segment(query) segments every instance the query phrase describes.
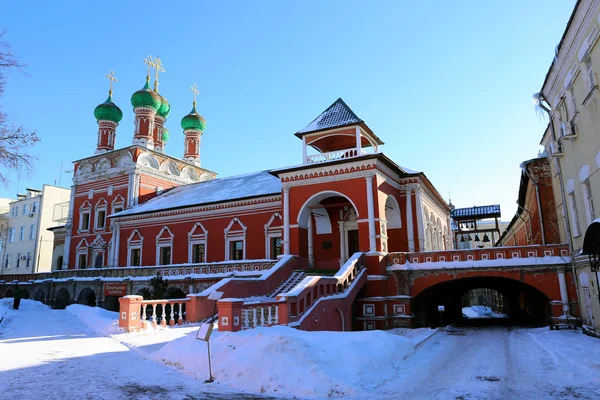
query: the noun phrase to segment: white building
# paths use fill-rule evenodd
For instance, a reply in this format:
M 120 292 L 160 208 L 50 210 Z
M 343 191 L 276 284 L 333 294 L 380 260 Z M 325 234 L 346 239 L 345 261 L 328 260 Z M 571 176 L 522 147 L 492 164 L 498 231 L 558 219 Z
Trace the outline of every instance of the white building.
M 70 189 L 48 185 L 44 185 L 42 190 L 28 189 L 26 195 L 18 195 L 18 199 L 9 204 L 8 219 L 8 227 L 5 244 L 2 249 L 2 262 L 0 274 L 48 272 L 52 270 L 52 254 L 54 238 L 53 232 L 47 230 L 47 228 L 62 224 L 66 221 L 70 196 Z

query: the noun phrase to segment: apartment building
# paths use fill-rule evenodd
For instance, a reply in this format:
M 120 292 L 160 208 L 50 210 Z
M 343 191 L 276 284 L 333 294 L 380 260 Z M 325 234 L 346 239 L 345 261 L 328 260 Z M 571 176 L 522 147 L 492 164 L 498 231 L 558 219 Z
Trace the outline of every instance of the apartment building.
M 26 193 L 18 196 L 17 200 L 10 202 L 7 217 L 6 237 L 1 256 L 2 264 L 0 270 L 0 274 L 47 272 L 52 270 L 52 254 L 54 239 L 54 234 L 46 229 L 65 223 L 68 216 L 68 208 L 71 190 L 49 185 L 44 185 L 41 190 L 26 188 Z

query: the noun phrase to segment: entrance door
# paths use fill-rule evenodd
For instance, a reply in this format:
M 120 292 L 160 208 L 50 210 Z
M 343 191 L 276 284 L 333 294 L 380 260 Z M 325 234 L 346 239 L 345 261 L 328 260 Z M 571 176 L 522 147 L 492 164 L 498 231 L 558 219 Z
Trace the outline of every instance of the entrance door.
M 355 253 L 359 251 L 359 241 L 358 230 L 356 229 L 354 230 L 349 230 L 347 231 L 348 243 L 348 257 L 350 257 Z

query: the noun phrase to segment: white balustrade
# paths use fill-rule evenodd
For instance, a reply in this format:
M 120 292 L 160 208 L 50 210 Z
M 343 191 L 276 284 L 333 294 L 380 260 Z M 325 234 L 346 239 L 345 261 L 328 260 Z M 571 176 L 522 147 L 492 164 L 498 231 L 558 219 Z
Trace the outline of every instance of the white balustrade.
M 279 324 L 278 305 L 271 304 L 264 306 L 257 305 L 256 306 L 252 305 L 241 310 L 242 316 L 242 329 L 252 329 L 258 327 L 266 327 Z
M 321 163 L 340 159 L 357 157 L 359 156 L 369 154 L 363 149 L 353 148 L 351 149 L 339 150 L 325 153 L 321 153 L 313 155 L 308 155 L 306 159 L 308 164 L 317 163 Z

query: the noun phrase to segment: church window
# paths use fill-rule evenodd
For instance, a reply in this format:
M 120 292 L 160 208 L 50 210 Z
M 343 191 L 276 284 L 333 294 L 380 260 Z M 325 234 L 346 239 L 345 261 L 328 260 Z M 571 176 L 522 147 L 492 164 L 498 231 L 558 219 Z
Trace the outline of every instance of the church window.
M 129 266 L 140 266 L 141 264 L 141 249 L 139 248 L 132 248 L 131 250 L 130 248 L 129 262 Z
M 87 266 L 87 254 L 78 254 L 78 259 L 77 268 L 80 269 L 85 269 Z
M 167 265 L 171 264 L 171 247 L 169 246 L 160 246 L 159 249 L 160 258 L 159 259 L 159 265 Z
M 88 231 L 89 229 L 89 225 L 90 213 L 88 212 L 82 212 L 81 215 L 80 231 Z
M 106 210 L 97 210 L 96 217 L 96 229 L 104 229 L 105 227 L 106 214 Z
M 271 239 L 271 259 L 275 259 L 282 254 L 283 241 L 281 237 L 274 237 L 272 238 Z
M 242 240 L 238 240 L 236 241 L 230 241 L 230 255 L 229 259 L 232 260 L 242 260 L 244 259 L 243 252 L 244 248 L 244 244 Z
M 194 244 L 192 248 L 193 259 L 192 260 L 193 263 L 202 263 L 206 262 L 205 257 L 205 245 L 204 243 L 200 243 L 198 244 Z
M 278 213 L 274 213 L 268 222 L 265 226 L 266 252 L 265 254 L 266 258 L 275 259 L 282 254 L 282 230 L 283 226 L 281 215 Z

